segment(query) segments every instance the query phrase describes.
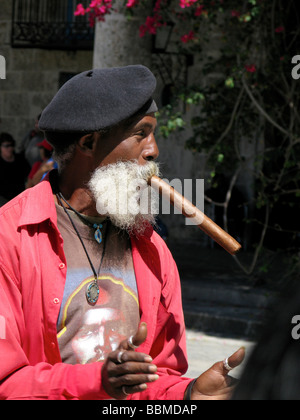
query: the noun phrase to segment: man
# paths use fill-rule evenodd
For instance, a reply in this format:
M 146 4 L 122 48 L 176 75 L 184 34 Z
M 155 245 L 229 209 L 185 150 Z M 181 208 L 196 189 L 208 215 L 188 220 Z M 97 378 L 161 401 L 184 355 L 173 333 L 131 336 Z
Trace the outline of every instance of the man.
M 155 77 L 146 67 L 138 66 L 89 71 L 76 76 L 64 85 L 44 111 L 40 120 L 40 126 L 54 150 L 60 171 L 52 171 L 47 179 L 12 201 L 1 210 L 0 254 L 0 317 L 5 320 L 5 339 L 0 340 L 0 398 L 5 399 L 185 399 L 227 399 L 232 391 L 232 380 L 228 375 L 229 370 L 239 365 L 245 356 L 243 348 L 229 358 L 229 364 L 221 362 L 194 381 L 182 377 L 187 368 L 184 321 L 181 301 L 180 282 L 176 266 L 164 242 L 153 230 L 150 224 L 155 218 L 151 211 L 141 210 L 142 197 L 148 175 L 157 169 L 154 162 L 159 153 L 154 134 L 156 127 L 156 105 L 152 98 L 156 85 Z M 141 188 L 137 188 L 136 180 L 140 180 Z

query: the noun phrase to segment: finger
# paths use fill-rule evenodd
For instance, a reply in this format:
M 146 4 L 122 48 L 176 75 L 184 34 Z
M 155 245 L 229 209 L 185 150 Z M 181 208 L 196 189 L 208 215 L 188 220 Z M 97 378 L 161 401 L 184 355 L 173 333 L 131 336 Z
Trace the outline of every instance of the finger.
M 117 377 L 113 377 L 109 378 L 109 384 L 115 388 L 120 388 L 124 386 L 130 387 L 144 384 L 156 382 L 159 378 L 159 376 L 155 374 L 127 374 L 129 375 L 124 375 Z
M 132 387 L 124 386 L 122 388 L 122 393 L 126 396 L 128 396 L 136 393 L 140 393 L 146 390 L 147 390 L 148 387 L 147 384 L 140 384 L 142 385 L 130 386 Z
M 157 366 L 150 364 L 146 363 L 128 362 L 127 363 L 119 364 L 120 365 L 115 365 L 109 369 L 109 376 L 119 376 L 129 374 L 137 374 L 141 373 L 150 374 L 154 374 L 158 371 Z
M 132 337 L 132 343 L 134 347 L 138 347 L 146 341 L 148 331 L 147 330 L 147 324 L 145 323 L 141 323 L 136 334 L 133 336 Z M 119 349 L 132 350 L 132 347 L 129 342 L 128 339 L 126 339 L 120 343 Z
M 147 328 L 147 324 L 145 323 L 141 323 L 138 330 L 136 334 L 133 338 L 132 341 L 133 345 L 137 346 L 138 347 L 146 341 L 147 335 L 148 333 Z
M 131 351 L 122 350 L 118 350 L 109 354 L 108 359 L 109 360 L 116 364 L 120 365 L 120 359 L 122 363 L 130 362 L 151 363 L 153 359 L 148 355 L 143 353 Z
M 246 348 L 242 347 L 240 349 L 228 358 L 228 365 L 229 365 L 231 369 L 229 370 L 225 368 L 224 361 L 215 363 L 212 369 L 220 374 L 224 376 L 228 375 L 230 371 L 234 369 L 240 365 L 243 361 L 245 357 L 245 349 Z
M 229 366 L 233 369 L 237 367 L 244 361 L 246 353 L 245 347 L 241 347 L 240 349 L 231 356 L 228 358 L 228 362 Z

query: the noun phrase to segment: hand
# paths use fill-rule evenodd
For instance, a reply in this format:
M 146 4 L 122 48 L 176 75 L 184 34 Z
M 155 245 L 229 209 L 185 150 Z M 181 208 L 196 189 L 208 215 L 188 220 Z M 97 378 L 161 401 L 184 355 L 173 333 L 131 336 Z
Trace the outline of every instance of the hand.
M 51 171 L 54 167 L 55 162 L 53 161 L 48 162 L 44 163 L 41 167 L 42 172 L 45 173 Z
M 235 385 L 237 380 L 229 376 L 229 372 L 224 366 L 224 362 L 219 362 L 214 365 L 207 371 L 200 376 L 195 383 L 192 390 L 191 397 L 192 400 L 228 400 L 231 396 Z M 245 348 L 241 348 L 228 359 L 228 363 L 231 368 L 235 368 L 240 365 L 243 361 L 245 357 Z
M 124 340 L 120 345 L 116 351 L 110 353 L 102 368 L 102 384 L 108 395 L 115 399 L 124 399 L 129 395 L 147 390 L 147 383 L 155 382 L 159 378 L 156 374 L 157 370 L 156 366 L 152 364 L 152 358 L 148 355 L 133 351 L 128 340 Z M 133 345 L 138 347 L 147 339 L 147 325 L 142 322 L 135 336 L 133 336 L 132 341 Z M 121 358 L 122 363 L 119 362 Z

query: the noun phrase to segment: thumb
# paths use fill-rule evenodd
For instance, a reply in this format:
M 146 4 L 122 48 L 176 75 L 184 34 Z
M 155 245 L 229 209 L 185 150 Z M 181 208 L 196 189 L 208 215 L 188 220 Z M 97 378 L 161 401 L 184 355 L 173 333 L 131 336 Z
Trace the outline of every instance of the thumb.
M 133 345 L 138 347 L 146 341 L 147 335 L 148 334 L 147 325 L 146 323 L 141 323 L 136 334 L 133 336 L 132 341 Z
M 225 367 L 223 362 L 217 362 L 208 370 L 201 375 L 197 380 L 194 387 L 193 391 L 198 393 L 198 397 L 192 399 L 200 399 L 199 396 L 219 396 L 228 393 L 228 389 L 234 385 L 234 379 L 228 375 L 229 371 Z M 233 369 L 240 365 L 243 361 L 245 357 L 245 348 L 243 347 L 236 352 L 228 358 L 228 362 L 229 366 Z
M 245 359 L 246 351 L 245 347 L 241 347 L 240 349 L 231 356 L 229 357 L 228 362 L 229 366 L 234 369 L 235 368 L 239 366 L 244 360 Z
M 245 347 L 241 347 L 240 349 L 228 358 L 228 364 L 231 369 L 234 369 L 240 365 L 244 361 L 246 353 Z M 224 362 L 217 362 L 213 367 L 213 369 L 217 371 L 223 375 L 227 375 L 230 371 L 225 367 Z
M 132 337 L 132 344 L 136 347 L 138 347 L 146 341 L 147 335 L 148 333 L 147 328 L 147 324 L 145 323 L 141 323 L 139 326 L 137 333 L 133 336 Z M 127 340 L 122 341 L 119 347 L 121 349 L 123 349 L 127 351 L 131 351 L 133 349 L 132 348 L 127 338 Z

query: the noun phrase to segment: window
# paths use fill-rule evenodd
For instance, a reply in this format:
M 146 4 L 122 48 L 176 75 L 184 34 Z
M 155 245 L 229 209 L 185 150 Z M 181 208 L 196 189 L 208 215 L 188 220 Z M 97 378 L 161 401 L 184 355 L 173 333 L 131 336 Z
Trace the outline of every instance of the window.
M 88 17 L 84 16 L 75 17 L 74 14 L 78 1 L 76 0 L 13 0 L 12 42 L 12 47 L 19 47 L 73 50 L 92 50 L 94 42 L 94 29 L 90 27 Z M 88 7 L 89 1 L 83 0 L 82 2 L 85 7 Z

